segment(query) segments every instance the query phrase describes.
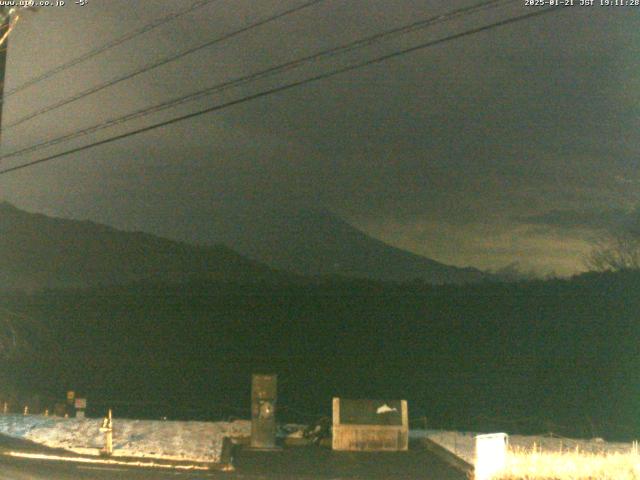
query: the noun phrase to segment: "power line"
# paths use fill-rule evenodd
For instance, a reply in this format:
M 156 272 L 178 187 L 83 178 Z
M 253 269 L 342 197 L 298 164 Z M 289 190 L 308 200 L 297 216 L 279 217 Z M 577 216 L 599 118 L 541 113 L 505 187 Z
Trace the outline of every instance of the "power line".
M 36 160 L 20 165 L 0 170 L 0 176 L 69 155 L 133 136 L 199 116 L 287 90 L 310 83 L 315 82 L 381 62 L 426 48 L 471 35 L 535 17 L 554 11 L 558 11 L 561 7 L 554 6 L 536 10 L 520 16 L 512 17 L 424 43 L 397 51 L 365 61 L 318 75 L 279 86 L 250 95 L 165 121 L 118 135 Z
M 65 63 L 55 67 L 7 91 L 4 96 L 5 98 L 34 85 L 72 67 L 84 62 L 113 48 L 131 40 L 143 34 L 153 30 L 169 22 L 219 0 L 198 0 L 186 9 L 179 12 L 170 14 L 159 18 L 141 27 L 111 41 Z M 5 100 L 0 100 L 1 105 Z
M 439 23 L 451 20 L 490 8 L 494 8 L 503 3 L 514 3 L 515 0 L 489 0 L 479 4 L 458 9 L 447 13 L 434 16 L 383 32 L 336 47 L 313 54 L 251 74 L 221 83 L 193 93 L 175 98 L 150 107 L 146 107 L 131 113 L 49 140 L 16 150 L 1 156 L 0 161 L 27 153 L 31 153 L 85 135 L 124 123 L 128 121 L 171 108 L 237 86 L 285 72 L 316 60 L 327 57 L 331 57 L 354 50 L 370 46 L 387 39 L 402 35 L 432 26 Z
M 280 13 L 275 14 L 234 31 L 178 53 L 164 58 L 158 61 L 153 62 L 139 69 L 93 87 L 29 114 L 1 128 L 0 132 L 12 128 L 36 117 L 69 104 L 93 94 L 119 83 L 123 81 L 128 80 L 159 67 L 170 63 L 203 49 L 225 41 L 233 37 L 266 24 L 302 10 L 324 1 L 325 0 L 312 0 L 300 5 L 286 10 Z

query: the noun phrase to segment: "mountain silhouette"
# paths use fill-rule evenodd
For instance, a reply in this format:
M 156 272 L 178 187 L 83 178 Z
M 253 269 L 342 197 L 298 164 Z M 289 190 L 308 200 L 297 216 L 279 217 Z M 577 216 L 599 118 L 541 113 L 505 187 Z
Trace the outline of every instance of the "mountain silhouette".
M 35 290 L 47 288 L 83 287 L 99 285 L 112 285 L 143 281 L 180 282 L 195 278 L 219 281 L 251 283 L 266 281 L 272 282 L 285 280 L 288 275 L 247 259 L 225 246 L 195 246 L 139 232 L 126 232 L 88 221 L 79 221 L 55 218 L 23 211 L 3 201 L 0 205 L 0 288 Z
M 432 284 L 469 283 L 489 279 L 491 275 L 474 268 L 462 268 L 448 265 L 389 245 L 364 233 L 331 212 L 314 209 L 301 209 L 290 211 L 265 208 L 243 211 L 232 220 L 215 227 L 216 240 L 229 246 L 248 257 L 273 267 L 305 275 L 336 275 L 358 277 L 384 281 L 421 281 Z

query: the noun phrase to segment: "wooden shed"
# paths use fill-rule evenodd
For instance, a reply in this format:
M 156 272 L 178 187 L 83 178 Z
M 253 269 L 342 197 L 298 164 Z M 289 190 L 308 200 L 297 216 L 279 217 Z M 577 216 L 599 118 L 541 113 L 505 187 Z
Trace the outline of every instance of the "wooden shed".
M 333 450 L 352 451 L 401 451 L 408 450 L 408 410 L 406 400 L 391 400 L 347 399 L 333 398 L 333 422 L 332 445 Z

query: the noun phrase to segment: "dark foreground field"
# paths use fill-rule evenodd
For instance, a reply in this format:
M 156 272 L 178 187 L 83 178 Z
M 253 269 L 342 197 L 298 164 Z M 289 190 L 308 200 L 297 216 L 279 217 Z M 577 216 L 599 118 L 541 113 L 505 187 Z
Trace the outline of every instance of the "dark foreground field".
M 0 435 L 0 480 L 16 480 L 137 479 L 160 479 L 169 478 L 199 480 L 207 478 L 285 480 L 326 480 L 330 479 L 373 480 L 379 479 L 444 480 L 465 480 L 466 476 L 448 466 L 419 445 L 412 445 L 411 451 L 394 453 L 334 452 L 327 448 L 311 447 L 286 448 L 273 452 L 255 452 L 239 446 L 234 449 L 234 472 L 205 471 L 199 472 L 94 464 L 17 458 L 4 455 L 4 451 L 26 451 L 46 454 L 65 455 L 62 451 L 49 449 L 24 441 L 13 439 Z
M 640 343 L 640 274 L 630 273 L 615 275 L 587 275 L 571 279 L 509 284 L 431 287 L 419 284 L 385 284 L 336 279 L 306 285 L 250 286 L 196 282 L 179 285 L 145 285 L 1 296 L 2 306 L 22 316 L 29 345 L 12 362 L 3 364 L 6 383 L 21 391 L 61 398 L 70 388 L 89 398 L 89 414 L 100 415 L 111 405 L 117 416 L 190 419 L 218 419 L 230 416 L 249 418 L 250 374 L 259 370 L 279 374 L 279 418 L 283 421 L 309 422 L 330 413 L 332 396 L 364 398 L 406 398 L 409 402 L 410 420 L 438 428 L 539 433 L 626 439 L 640 436 L 640 383 L 637 379 L 640 363 L 636 348 Z

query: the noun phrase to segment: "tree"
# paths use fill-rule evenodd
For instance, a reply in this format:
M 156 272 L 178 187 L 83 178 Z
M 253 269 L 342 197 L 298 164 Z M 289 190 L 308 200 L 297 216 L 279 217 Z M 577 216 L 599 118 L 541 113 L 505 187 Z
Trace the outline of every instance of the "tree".
M 625 229 L 595 242 L 593 249 L 587 256 L 585 260 L 586 266 L 592 270 L 601 272 L 608 271 L 640 270 L 640 229 Z
M 40 342 L 48 336 L 51 332 L 43 323 L 24 314 L 16 312 L 0 305 L 0 365 L 4 361 L 11 359 L 25 359 L 36 353 L 37 346 L 35 342 Z
M 18 338 L 15 326 L 15 318 L 13 318 L 13 313 L 3 308 L 0 311 L 0 359 L 6 359 L 13 355 L 17 347 L 17 340 Z

